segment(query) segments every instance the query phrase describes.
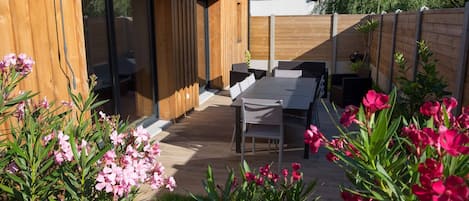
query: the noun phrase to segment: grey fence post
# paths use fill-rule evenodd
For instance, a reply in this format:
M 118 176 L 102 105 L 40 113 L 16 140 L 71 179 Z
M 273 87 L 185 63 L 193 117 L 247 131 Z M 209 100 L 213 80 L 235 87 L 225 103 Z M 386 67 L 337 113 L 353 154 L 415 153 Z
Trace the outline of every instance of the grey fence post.
M 394 74 L 393 76 L 394 68 L 394 58 L 396 42 L 396 35 L 398 20 L 399 13 L 397 11 L 394 15 L 393 27 L 392 32 L 392 43 L 390 59 L 390 64 L 389 69 L 390 67 L 390 72 L 389 87 L 388 91 L 390 92 L 392 89 Z
M 270 19 L 269 34 L 270 35 L 269 40 L 270 38 L 269 45 L 269 62 L 267 71 L 267 75 L 270 76 L 272 75 L 272 69 L 274 68 L 275 58 L 275 17 L 276 16 L 272 15 L 268 18 Z
M 376 70 L 376 83 L 379 87 L 379 74 L 381 55 L 381 51 L 382 37 L 383 19 L 383 14 L 380 14 L 379 28 L 378 37 L 377 53 L 376 66 L 375 64 Z
M 331 18 L 332 27 L 331 25 L 332 32 L 331 30 L 332 46 L 332 50 L 331 67 L 331 72 L 332 74 L 336 73 L 337 69 L 337 41 L 338 23 L 338 15 L 339 14 L 335 13 L 331 16 L 332 20 Z
M 455 96 L 459 103 L 456 111 L 458 114 L 461 110 L 462 104 L 463 104 L 464 86 L 466 79 L 466 74 L 468 62 L 469 41 L 468 37 L 469 27 L 469 3 L 468 1 L 465 5 L 464 16 L 464 21 L 461 40 L 460 53 L 456 74 L 456 87 Z
M 421 10 L 417 12 L 416 17 L 416 24 L 415 47 L 413 55 L 414 61 L 412 68 L 413 66 L 413 75 L 412 79 L 415 81 L 418 70 L 419 58 L 419 48 L 417 42 L 421 40 L 421 35 L 423 10 Z

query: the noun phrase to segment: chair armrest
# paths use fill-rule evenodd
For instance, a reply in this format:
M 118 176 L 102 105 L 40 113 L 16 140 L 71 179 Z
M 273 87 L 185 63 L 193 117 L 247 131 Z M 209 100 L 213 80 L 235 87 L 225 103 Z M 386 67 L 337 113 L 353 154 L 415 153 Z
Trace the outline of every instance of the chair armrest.
M 237 83 L 238 82 L 240 82 L 244 80 L 244 79 L 250 75 L 250 73 L 239 72 L 235 71 L 230 71 L 230 87 Z
M 354 77 L 358 77 L 358 75 L 356 74 L 332 74 L 331 77 L 331 85 L 343 85 L 343 79 L 346 78 Z

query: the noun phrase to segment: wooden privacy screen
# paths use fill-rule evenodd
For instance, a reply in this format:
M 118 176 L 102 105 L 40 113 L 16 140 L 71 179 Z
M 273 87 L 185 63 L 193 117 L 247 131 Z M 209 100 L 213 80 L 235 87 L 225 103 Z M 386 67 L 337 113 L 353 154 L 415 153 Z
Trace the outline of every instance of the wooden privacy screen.
M 248 38 L 247 33 L 247 10 L 248 0 L 209 0 L 208 7 L 210 47 L 210 74 L 211 86 L 217 88 L 223 88 L 229 86 L 229 72 L 233 63 L 244 62 L 244 53 L 247 48 L 247 42 Z
M 0 2 L 0 30 L 0 55 L 2 56 L 8 53 L 25 53 L 33 58 L 36 63 L 32 72 L 27 79 L 20 83 L 19 90 L 30 90 L 34 92 L 39 92 L 39 97 L 45 96 L 50 100 L 69 100 L 67 89 L 69 82 L 66 77 L 70 77 L 70 81 L 75 80 L 77 91 L 83 93 L 87 92 L 87 79 L 86 64 L 82 18 L 81 1 L 77 0 L 71 1 L 62 1 L 62 12 L 60 1 L 4 0 Z M 65 43 L 68 51 L 66 55 L 64 49 Z M 69 65 L 65 62 L 69 60 Z M 64 29 L 61 24 L 65 25 Z
M 350 54 L 357 50 L 363 53 L 364 49 L 364 36 L 352 28 L 363 19 L 365 15 L 336 15 L 338 23 L 334 26 L 333 16 L 329 15 L 312 15 L 310 16 L 275 16 L 274 31 L 275 45 L 275 56 L 274 60 L 313 60 L 332 61 L 333 40 L 336 40 L 337 61 L 348 61 Z M 252 59 L 265 60 L 269 59 L 270 39 L 270 16 L 254 16 L 250 18 L 251 22 L 250 39 L 250 50 L 252 54 Z M 337 33 L 336 37 L 332 33 Z
M 196 58 L 197 56 L 196 42 L 195 5 L 196 1 L 178 0 L 173 1 L 155 1 L 155 15 L 157 36 L 156 41 L 157 53 L 158 95 L 159 99 L 160 117 L 163 119 L 173 119 L 178 117 L 198 105 L 197 66 Z
M 423 11 L 419 22 L 419 12 L 411 12 L 399 13 L 396 17 L 395 14 L 376 15 L 371 17 L 379 21 L 382 16 L 382 28 L 381 33 L 379 27 L 373 34 L 374 38 L 371 49 L 371 63 L 378 69 L 379 73 L 374 75 L 375 82 L 378 79 L 378 83 L 382 89 L 386 90 L 390 88 L 389 83 L 392 72 L 392 77 L 394 84 L 398 75 L 398 66 L 393 61 L 393 54 L 397 52 L 402 52 L 407 60 L 407 65 L 411 67 L 406 76 L 409 78 L 413 78 L 416 49 L 416 41 L 418 37 L 425 41 L 434 54 L 433 58 L 437 60 L 437 69 L 439 73 L 448 83 L 448 89 L 454 96 L 458 83 L 456 82 L 458 74 L 457 72 L 460 61 L 461 52 L 464 17 L 464 9 L 460 8 L 454 9 L 444 9 Z M 463 99 L 463 105 L 469 104 L 469 96 L 465 95 Z M 464 87 L 464 94 L 469 94 L 469 87 Z M 393 28 L 395 22 L 396 34 L 393 36 Z M 417 34 L 419 25 L 421 28 L 421 35 Z M 395 49 L 393 52 L 392 43 L 395 39 Z M 464 86 L 468 85 L 467 78 Z M 422 67 L 418 67 L 419 72 Z M 381 40 L 378 39 L 381 35 Z

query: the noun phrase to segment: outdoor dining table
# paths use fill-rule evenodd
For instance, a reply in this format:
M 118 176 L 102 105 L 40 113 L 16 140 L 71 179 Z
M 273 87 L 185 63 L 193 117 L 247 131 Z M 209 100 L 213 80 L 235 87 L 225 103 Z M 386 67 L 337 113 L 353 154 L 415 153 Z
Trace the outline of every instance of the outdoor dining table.
M 306 113 L 307 118 L 305 128 L 307 128 L 311 121 L 311 103 L 313 102 L 317 84 L 316 78 L 290 78 L 268 77 L 264 77 L 251 86 L 239 95 L 235 101 L 234 100 L 230 107 L 235 107 L 236 111 L 235 124 L 235 130 L 236 152 L 241 153 L 241 110 L 242 98 L 268 99 L 283 100 L 283 110 L 294 110 L 307 112 Z M 304 157 L 309 158 L 309 145 L 305 143 Z

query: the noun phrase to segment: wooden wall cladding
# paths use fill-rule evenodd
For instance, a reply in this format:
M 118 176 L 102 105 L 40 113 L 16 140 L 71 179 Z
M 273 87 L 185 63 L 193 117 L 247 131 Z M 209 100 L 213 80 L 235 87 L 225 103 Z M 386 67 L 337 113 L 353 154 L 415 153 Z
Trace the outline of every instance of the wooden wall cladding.
M 155 1 L 156 39 L 157 55 L 158 91 L 160 114 L 160 118 L 165 119 L 174 119 L 179 117 L 198 105 L 197 63 L 196 19 L 195 10 L 196 0 L 174 0 L 172 1 Z
M 63 5 L 61 11 L 60 1 L 14 0 L 2 0 L 0 3 L 0 31 L 0 55 L 2 56 L 8 53 L 25 53 L 33 58 L 36 62 L 33 72 L 29 75 L 27 79 L 20 83 L 19 90 L 30 90 L 34 92 L 39 92 L 38 98 L 47 97 L 48 100 L 55 100 L 59 102 L 62 100 L 70 100 L 67 91 L 67 87 L 74 79 L 75 85 L 74 91 L 86 94 L 88 90 L 87 77 L 86 59 L 83 28 L 82 5 L 80 0 L 72 0 L 62 1 Z M 65 44 L 67 48 L 67 53 L 64 52 Z
M 215 88 L 226 88 L 229 84 L 229 72 L 233 63 L 244 62 L 244 53 L 247 49 L 248 36 L 247 35 L 247 28 L 248 12 L 247 10 L 248 0 L 209 0 L 209 26 L 210 48 L 210 76 L 211 86 Z

